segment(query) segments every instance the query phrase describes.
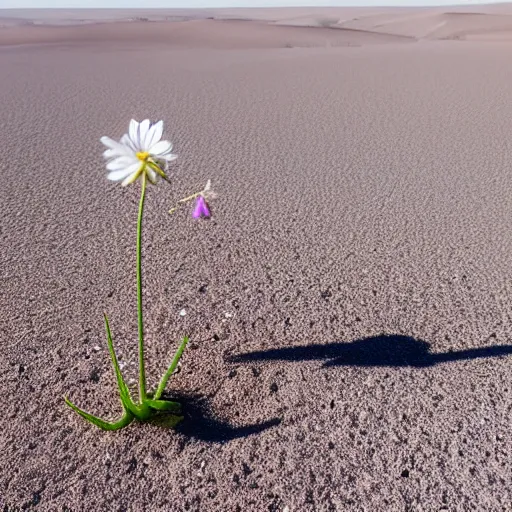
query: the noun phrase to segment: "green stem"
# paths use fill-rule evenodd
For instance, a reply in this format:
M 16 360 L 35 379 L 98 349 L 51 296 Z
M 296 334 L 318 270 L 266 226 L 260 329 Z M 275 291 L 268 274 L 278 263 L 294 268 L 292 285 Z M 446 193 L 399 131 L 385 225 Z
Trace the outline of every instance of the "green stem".
M 146 173 L 144 172 L 142 176 L 142 187 L 139 208 L 137 228 L 137 295 L 138 317 L 139 352 L 139 393 L 140 403 L 143 403 L 146 399 L 146 384 L 144 358 L 144 338 L 143 321 L 142 298 L 142 278 L 141 255 L 142 223 L 145 197 L 146 183 Z

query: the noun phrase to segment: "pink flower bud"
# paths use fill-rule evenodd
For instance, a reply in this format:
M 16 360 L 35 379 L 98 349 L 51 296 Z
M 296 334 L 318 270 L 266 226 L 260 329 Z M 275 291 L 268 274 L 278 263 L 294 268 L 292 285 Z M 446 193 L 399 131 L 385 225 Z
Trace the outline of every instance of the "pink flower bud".
M 206 202 L 203 196 L 199 195 L 196 200 L 195 206 L 192 214 L 193 218 L 197 219 L 203 217 L 210 217 L 210 211 Z

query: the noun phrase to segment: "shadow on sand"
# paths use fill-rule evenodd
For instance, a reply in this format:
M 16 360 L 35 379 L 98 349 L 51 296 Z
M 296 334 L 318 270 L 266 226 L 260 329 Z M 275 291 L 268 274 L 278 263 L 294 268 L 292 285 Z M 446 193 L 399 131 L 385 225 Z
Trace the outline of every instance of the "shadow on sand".
M 251 352 L 229 357 L 227 362 L 236 363 L 244 363 L 260 361 L 282 361 L 297 362 L 311 360 L 324 360 L 323 367 L 344 366 L 373 367 L 410 367 L 423 368 L 449 362 L 506 356 L 512 354 L 512 345 L 496 345 L 473 349 L 440 353 L 430 353 L 430 343 L 407 336 L 397 335 L 382 335 L 355 340 L 348 343 L 314 344 L 261 351 Z M 169 425 L 164 414 L 155 423 L 162 427 L 172 428 L 187 438 L 213 443 L 222 443 L 260 433 L 280 424 L 281 420 L 276 418 L 260 423 L 250 425 L 236 426 L 217 418 L 212 411 L 207 397 L 182 393 L 172 393 L 164 398 L 182 403 L 184 419 L 176 426 L 172 416 L 167 417 Z
M 165 415 L 160 416 L 158 420 L 153 421 L 153 423 L 163 428 L 171 428 L 185 437 L 211 443 L 221 443 L 230 441 L 239 438 L 243 438 L 263 432 L 263 431 L 280 424 L 281 419 L 275 418 L 261 423 L 241 426 L 235 426 L 216 418 L 211 408 L 207 398 L 199 395 L 193 395 L 182 393 L 172 393 L 165 397 L 166 399 L 181 402 L 183 409 L 183 413 L 184 419 L 176 427 L 172 416 L 167 417 L 168 423 Z
M 237 363 L 260 361 L 285 361 L 296 362 L 310 360 L 325 360 L 323 367 L 342 366 L 375 367 L 385 366 L 390 367 L 430 367 L 438 364 L 456 361 L 505 356 L 512 354 L 512 345 L 496 345 L 473 349 L 440 353 L 430 353 L 430 343 L 407 336 L 397 335 L 382 335 L 355 340 L 348 343 L 315 344 L 245 353 L 228 358 L 228 362 Z

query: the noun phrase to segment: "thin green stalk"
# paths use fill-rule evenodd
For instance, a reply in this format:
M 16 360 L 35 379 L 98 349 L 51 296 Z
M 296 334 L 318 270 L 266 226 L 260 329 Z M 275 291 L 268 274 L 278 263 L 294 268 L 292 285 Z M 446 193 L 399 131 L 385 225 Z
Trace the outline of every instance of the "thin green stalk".
M 165 389 L 167 383 L 169 379 L 176 369 L 183 353 L 187 345 L 189 340 L 188 336 L 185 336 L 182 341 L 176 353 L 170 366 L 166 372 L 163 376 L 155 393 L 153 397 L 154 401 L 159 401 Z
M 146 185 L 146 174 L 144 171 L 142 178 L 142 187 L 139 208 L 137 228 L 137 295 L 138 317 L 139 352 L 139 396 L 141 405 L 147 398 L 146 391 L 146 383 L 144 357 L 144 341 L 143 318 L 142 295 L 142 277 L 141 256 L 142 222 L 144 206 Z

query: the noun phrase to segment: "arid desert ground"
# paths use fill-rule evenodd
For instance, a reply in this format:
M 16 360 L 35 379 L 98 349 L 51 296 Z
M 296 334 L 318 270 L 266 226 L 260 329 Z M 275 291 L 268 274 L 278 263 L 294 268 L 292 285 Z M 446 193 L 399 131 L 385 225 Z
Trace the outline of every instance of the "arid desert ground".
M 0 510 L 165 512 L 464 511 L 507 512 L 512 505 L 512 3 L 468 8 L 345 8 L 131 11 L 0 11 L 0 213 L 1 217 L 0 368 L 2 403 L 0 419 Z M 121 409 L 103 332 L 102 313 L 107 311 L 126 377 L 136 378 L 135 234 L 139 184 L 124 188 L 106 180 L 100 136 L 122 137 L 131 118 L 161 120 L 179 158 L 170 168 L 170 183 L 161 182 L 148 191 L 143 244 L 147 366 L 151 386 L 166 368 L 183 333 L 192 336 L 179 373 L 170 380 L 168 395 L 185 401 L 185 419 L 176 431 L 139 423 L 114 434 L 95 429 L 64 406 L 63 395 L 92 412 L 113 418 Z M 200 189 L 210 177 L 217 193 L 210 220 L 195 221 L 186 207 L 171 216 L 167 212 L 179 199 Z

